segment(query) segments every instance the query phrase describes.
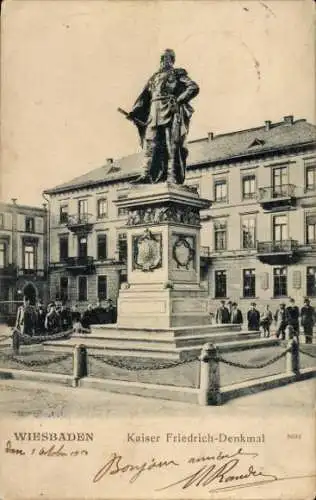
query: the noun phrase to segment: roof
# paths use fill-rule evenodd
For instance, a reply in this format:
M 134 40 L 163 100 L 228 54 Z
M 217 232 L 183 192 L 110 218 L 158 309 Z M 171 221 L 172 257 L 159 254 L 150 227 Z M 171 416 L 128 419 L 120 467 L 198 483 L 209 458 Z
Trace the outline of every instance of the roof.
M 189 153 L 187 170 L 206 163 L 211 164 L 224 161 L 228 162 L 237 158 L 254 156 L 295 146 L 316 143 L 316 126 L 309 123 L 304 119 L 294 120 L 290 117 L 284 117 L 284 121 L 273 124 L 267 121 L 268 126 L 264 126 L 217 135 L 188 142 Z M 125 179 L 136 176 L 139 172 L 139 167 L 143 153 L 136 153 L 113 161 L 113 162 L 90 171 L 67 182 L 45 191 L 48 194 L 55 194 L 71 190 Z

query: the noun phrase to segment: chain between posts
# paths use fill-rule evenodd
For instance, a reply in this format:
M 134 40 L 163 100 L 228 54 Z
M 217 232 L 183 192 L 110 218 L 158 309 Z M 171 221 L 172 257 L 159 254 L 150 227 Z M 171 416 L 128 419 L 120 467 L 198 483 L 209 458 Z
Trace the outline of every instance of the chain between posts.
M 305 351 L 299 347 L 299 351 L 300 353 L 313 358 L 316 358 L 316 355 L 313 354 Z
M 29 367 L 36 366 L 46 366 L 50 364 L 57 363 L 65 360 L 73 356 L 73 354 L 72 353 L 68 353 L 61 356 L 58 356 L 52 359 L 44 360 L 36 360 L 26 361 L 18 357 L 13 355 L 9 355 L 4 353 L 0 353 L 0 359 L 3 358 L 7 360 L 13 361 L 17 363 L 18 364 Z
M 91 354 L 88 356 L 94 359 L 107 365 L 118 368 L 125 369 L 128 371 L 151 371 L 158 370 L 167 369 L 186 364 L 199 360 L 198 356 L 191 357 L 180 361 L 173 361 L 166 363 L 157 362 L 150 365 L 144 365 L 140 366 L 138 365 L 134 365 L 130 363 L 126 363 L 121 360 L 115 360 L 112 358 L 107 358 L 103 356 L 99 355 L 93 355 Z
M 286 349 L 286 350 L 267 361 L 263 363 L 255 364 L 251 365 L 237 362 L 234 362 L 226 359 L 221 356 L 217 356 L 214 361 L 222 362 L 225 364 L 235 367 L 246 369 L 260 369 L 270 365 L 274 363 L 285 356 L 286 356 L 287 353 L 291 351 L 291 347 L 290 347 Z

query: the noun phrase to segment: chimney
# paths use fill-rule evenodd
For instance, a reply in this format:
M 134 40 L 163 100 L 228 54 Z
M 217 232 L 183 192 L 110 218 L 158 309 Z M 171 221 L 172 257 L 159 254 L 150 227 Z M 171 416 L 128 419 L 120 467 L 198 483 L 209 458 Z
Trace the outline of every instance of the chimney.
M 16 205 L 17 199 L 18 198 L 12 198 L 11 200 L 13 205 Z
M 107 166 L 111 166 L 113 163 L 113 158 L 107 158 L 106 161 Z
M 292 115 L 286 115 L 288 116 L 284 116 L 284 121 L 286 124 L 293 125 L 294 120 L 294 116 Z
M 212 132 L 208 132 L 208 140 L 209 142 L 213 140 L 214 138 L 214 133 Z
M 266 131 L 270 130 L 271 126 L 271 122 L 272 123 L 270 120 L 266 120 L 265 123 L 265 131 Z

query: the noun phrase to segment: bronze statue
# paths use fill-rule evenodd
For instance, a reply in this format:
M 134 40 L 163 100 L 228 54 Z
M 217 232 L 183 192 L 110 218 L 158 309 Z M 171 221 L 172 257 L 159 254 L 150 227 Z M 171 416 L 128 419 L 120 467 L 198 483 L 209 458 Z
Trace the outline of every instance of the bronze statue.
M 190 119 L 194 109 L 190 106 L 189 101 L 199 93 L 199 86 L 188 77 L 186 70 L 179 68 L 174 68 L 175 54 L 173 50 L 167 48 L 161 57 L 159 70 L 150 78 L 144 89 L 136 101 L 130 113 L 125 113 L 121 110 L 128 118 L 134 122 L 138 129 L 144 153 L 144 158 L 141 168 L 141 175 L 133 182 L 138 184 L 143 183 L 150 183 L 167 182 L 179 184 L 183 184 L 185 179 L 186 160 L 188 153 L 186 145 L 186 137 L 188 133 Z

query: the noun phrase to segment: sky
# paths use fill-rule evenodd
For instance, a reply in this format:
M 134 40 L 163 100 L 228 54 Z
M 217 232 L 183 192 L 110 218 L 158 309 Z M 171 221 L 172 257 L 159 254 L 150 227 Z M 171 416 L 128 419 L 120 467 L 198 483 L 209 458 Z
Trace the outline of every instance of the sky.
M 136 128 L 117 111 L 118 106 L 129 110 L 151 74 L 157 70 L 161 51 L 170 47 L 176 51 L 176 66 L 185 68 L 191 78 L 199 84 L 200 93 L 192 102 L 195 112 L 192 119 L 189 139 L 205 137 L 208 132 L 223 133 L 262 125 L 265 120 L 280 121 L 288 113 L 315 123 L 315 102 L 313 0 L 273 0 L 266 2 L 251 0 L 138 1 L 80 0 L 9 0 L 4 5 L 2 14 L 1 117 L 1 199 L 6 202 L 15 197 L 19 203 L 37 205 L 43 204 L 42 191 L 69 180 L 104 164 L 107 158 L 119 158 L 140 150 Z

